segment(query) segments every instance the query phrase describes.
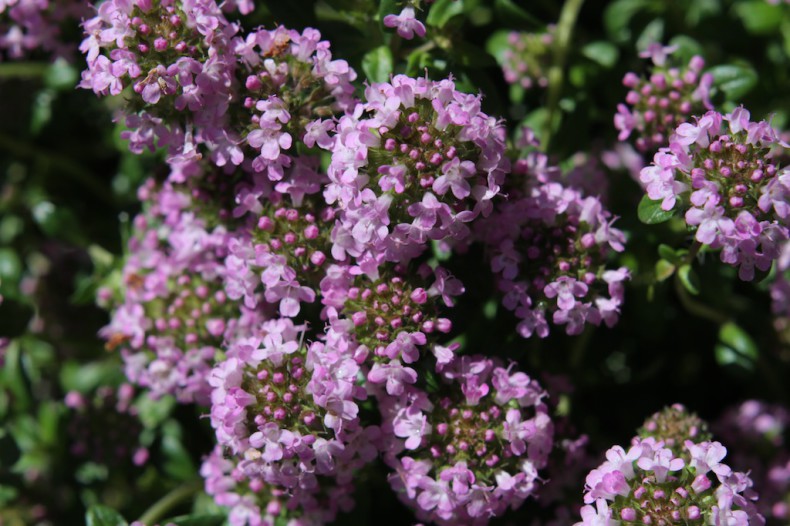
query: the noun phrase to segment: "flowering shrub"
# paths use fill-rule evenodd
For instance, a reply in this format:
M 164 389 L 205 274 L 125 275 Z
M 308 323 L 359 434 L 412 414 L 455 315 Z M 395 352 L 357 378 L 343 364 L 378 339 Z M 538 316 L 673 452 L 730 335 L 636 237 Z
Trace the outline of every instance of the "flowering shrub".
M 0 318 L 0 524 L 123 526 L 296 526 L 390 524 L 577 526 L 698 524 L 786 526 L 790 512 L 790 467 L 786 436 L 790 358 L 790 183 L 787 109 L 790 11 L 781 2 L 720 0 L 527 3 L 508 0 L 340 0 L 272 2 L 193 0 L 0 1 Z M 614 447 L 649 414 L 627 447 Z

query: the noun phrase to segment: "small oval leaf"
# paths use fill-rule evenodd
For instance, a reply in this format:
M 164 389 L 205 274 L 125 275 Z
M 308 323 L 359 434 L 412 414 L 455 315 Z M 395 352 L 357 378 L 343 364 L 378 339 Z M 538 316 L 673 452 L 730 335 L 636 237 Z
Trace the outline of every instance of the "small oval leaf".
M 645 195 L 641 200 L 638 206 L 638 216 L 640 221 L 646 224 L 658 224 L 668 221 L 674 214 L 673 210 L 666 211 L 661 208 L 662 201 L 654 200 Z

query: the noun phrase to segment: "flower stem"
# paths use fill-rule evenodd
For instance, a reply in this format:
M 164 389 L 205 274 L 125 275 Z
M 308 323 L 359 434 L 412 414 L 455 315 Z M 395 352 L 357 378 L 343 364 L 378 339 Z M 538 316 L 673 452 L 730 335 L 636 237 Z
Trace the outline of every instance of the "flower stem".
M 584 0 L 567 0 L 563 6 L 556 29 L 556 44 L 554 48 L 554 61 L 548 73 L 548 88 L 547 117 L 545 122 L 542 136 L 546 150 L 548 152 L 555 115 L 557 111 L 564 82 L 564 72 L 568 49 L 573 30 Z
M 681 303 L 688 312 L 694 315 L 710 321 L 718 325 L 722 325 L 730 320 L 729 316 L 715 309 L 693 299 L 681 281 L 676 272 L 674 282 L 676 292 Z
M 142 524 L 151 526 L 161 519 L 167 512 L 177 505 L 191 497 L 200 490 L 202 486 L 201 481 L 193 481 L 193 482 L 182 485 L 169 492 L 145 511 L 138 520 Z

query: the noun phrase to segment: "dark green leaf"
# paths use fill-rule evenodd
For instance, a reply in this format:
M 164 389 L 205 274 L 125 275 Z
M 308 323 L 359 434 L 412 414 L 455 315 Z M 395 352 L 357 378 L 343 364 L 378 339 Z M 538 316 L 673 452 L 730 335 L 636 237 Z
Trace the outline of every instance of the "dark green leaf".
M 603 15 L 604 25 L 610 37 L 617 42 L 625 42 L 631 39 L 631 21 L 634 16 L 648 5 L 648 0 L 617 0 L 607 6 Z
M 393 70 L 393 59 L 391 51 L 388 46 L 383 45 L 373 49 L 366 54 L 362 60 L 362 68 L 369 80 L 373 82 L 384 82 L 388 81 Z
M 695 272 L 690 264 L 683 264 L 678 269 L 678 276 L 684 288 L 690 293 L 694 295 L 698 295 L 700 291 L 699 280 Z
M 582 53 L 584 56 L 606 68 L 610 68 L 615 65 L 619 57 L 619 51 L 615 45 L 606 41 L 596 41 L 588 44 L 582 48 Z
M 161 521 L 161 524 L 166 525 L 172 524 L 176 526 L 220 526 L 225 522 L 226 517 L 222 515 L 208 515 L 204 514 L 202 515 L 197 515 L 181 516 Z
M 89 508 L 86 514 L 86 526 L 127 526 L 128 524 L 118 512 L 107 506 L 99 504 L 95 504 Z
M 711 68 L 708 72 L 711 73 L 714 79 L 714 86 L 723 91 L 729 100 L 736 102 L 753 88 L 757 82 L 757 73 L 750 67 L 741 65 L 727 64 Z
M 432 6 L 426 20 L 427 24 L 435 27 L 442 28 L 454 17 L 462 14 L 464 9 L 463 0 L 437 0 Z
M 539 19 L 532 15 L 523 8 L 511 0 L 496 0 L 494 4 L 494 8 L 498 18 L 510 27 L 519 26 L 526 28 L 537 28 L 544 25 Z
M 662 201 L 654 200 L 645 195 L 641 200 L 638 206 L 638 217 L 640 221 L 646 224 L 658 224 L 668 221 L 674 214 L 673 210 L 666 211 L 661 208 Z
M 658 248 L 658 252 L 659 256 L 663 258 L 676 265 L 681 262 L 677 255 L 675 251 L 671 246 L 664 244 L 660 244 Z

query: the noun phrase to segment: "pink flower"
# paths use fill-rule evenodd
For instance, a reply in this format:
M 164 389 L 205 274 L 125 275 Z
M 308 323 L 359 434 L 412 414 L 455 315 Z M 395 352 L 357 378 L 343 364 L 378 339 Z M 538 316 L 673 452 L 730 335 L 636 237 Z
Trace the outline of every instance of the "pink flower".
M 400 37 L 409 40 L 413 38 L 415 33 L 420 37 L 424 37 L 426 33 L 426 28 L 415 16 L 415 10 L 411 7 L 405 7 L 399 15 L 390 14 L 384 17 L 383 22 L 386 27 L 397 28 L 397 32 Z

